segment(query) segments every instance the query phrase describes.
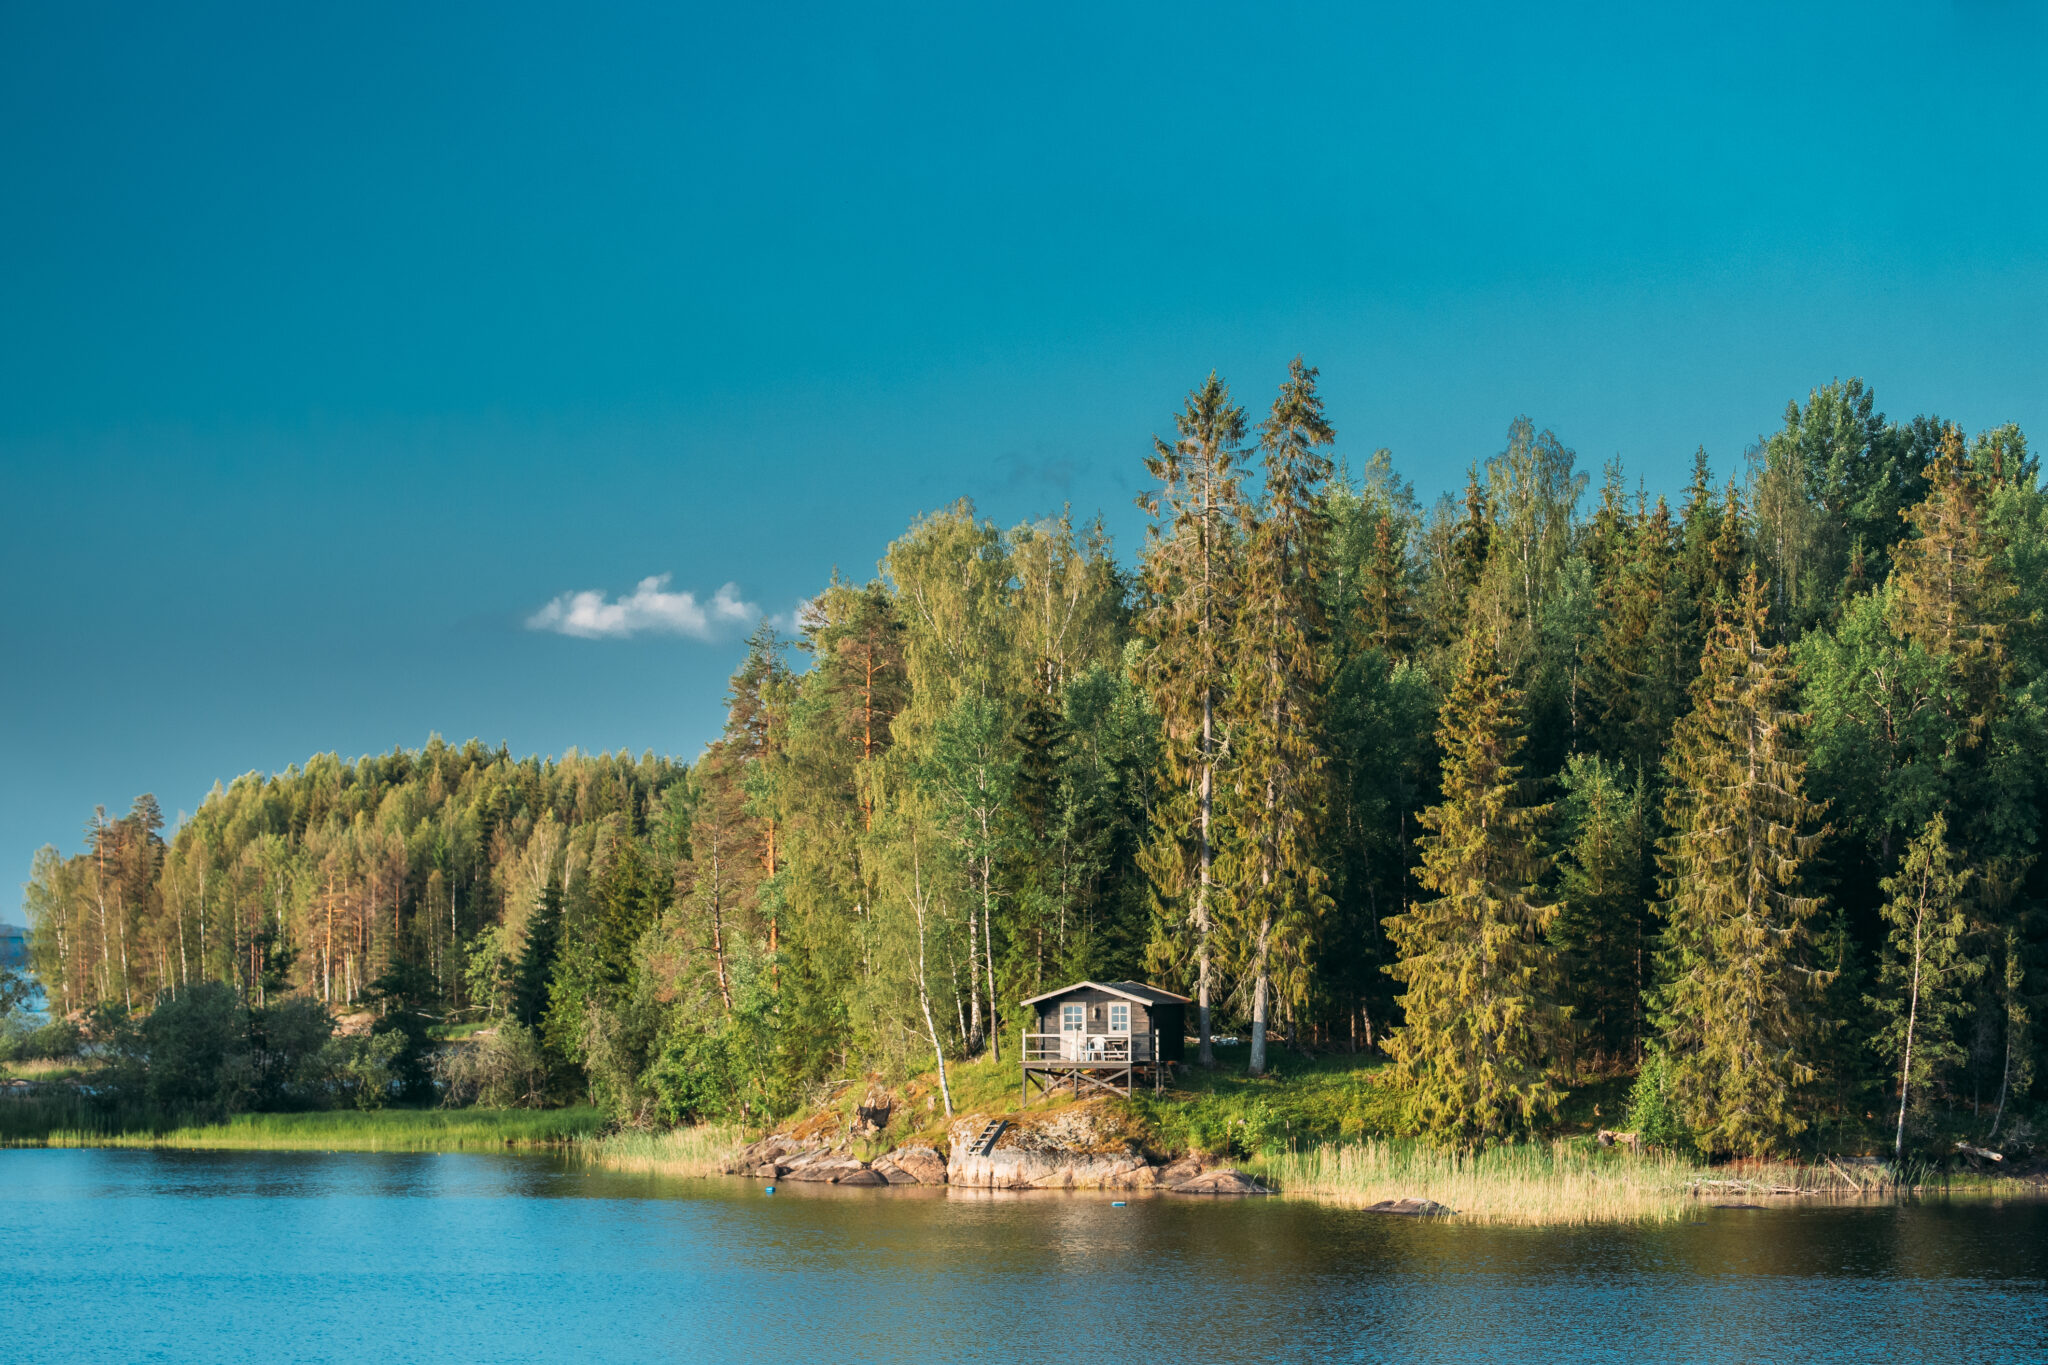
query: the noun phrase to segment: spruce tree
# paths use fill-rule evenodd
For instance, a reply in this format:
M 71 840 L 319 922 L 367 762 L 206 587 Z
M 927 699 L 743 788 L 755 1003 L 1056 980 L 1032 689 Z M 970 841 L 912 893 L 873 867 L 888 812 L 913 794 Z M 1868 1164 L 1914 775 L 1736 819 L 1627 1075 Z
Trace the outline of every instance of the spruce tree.
M 1539 827 L 1550 808 L 1526 801 L 1515 760 L 1518 749 L 1520 693 L 1511 687 L 1488 639 L 1468 638 L 1464 665 L 1440 718 L 1437 736 L 1442 752 L 1442 803 L 1421 812 L 1419 883 L 1437 896 L 1384 921 L 1399 958 L 1385 969 L 1407 988 L 1399 1000 L 1406 1018 L 1388 1046 L 1413 1090 L 1420 1124 L 1435 1137 L 1480 1142 L 1501 1138 L 1554 1110 L 1559 1095 L 1548 1069 L 1565 1022 L 1556 998 L 1556 954 L 1547 937 L 1558 910 L 1539 894 L 1550 865 L 1542 851 Z
M 1644 918 L 1649 867 L 1645 784 L 1640 769 L 1631 771 L 1593 755 L 1572 755 L 1560 777 L 1565 792 L 1561 813 L 1564 837 L 1559 880 L 1561 907 L 1550 934 L 1561 955 L 1563 997 L 1570 1008 L 1576 1032 L 1607 1058 L 1634 1057 L 1641 1051 L 1641 993 L 1645 984 L 1647 947 Z
M 1382 510 L 1375 523 L 1372 549 L 1364 584 L 1364 635 L 1366 643 L 1391 655 L 1401 653 L 1407 647 L 1410 615 L 1405 561 L 1395 518 L 1391 510 Z
M 1260 434 L 1265 478 L 1262 503 L 1248 521 L 1232 708 L 1236 787 L 1232 847 L 1225 876 L 1231 887 L 1230 938 L 1251 998 L 1249 1073 L 1262 1075 L 1277 976 L 1287 982 L 1288 1006 L 1302 1004 L 1308 938 L 1328 901 L 1317 846 L 1328 801 L 1320 727 L 1325 633 L 1319 588 L 1327 529 L 1322 495 L 1332 466 L 1322 448 L 1335 439 L 1316 389 L 1317 372 L 1297 358 Z
M 1906 1116 L 1913 1086 L 1926 1087 L 1943 1067 L 1959 1063 L 1965 1054 L 1953 1037 L 1954 1022 L 1968 1010 L 1962 989 L 1981 974 L 1985 963 L 1967 952 L 1968 924 L 1961 900 L 1971 874 L 1955 868 L 1947 842 L 1947 819 L 1937 812 L 1907 847 L 1898 872 L 1881 883 L 1888 899 L 1880 911 L 1887 928 L 1887 950 L 1879 963 L 1879 993 L 1868 999 L 1884 1021 L 1871 1045 L 1898 1069 L 1899 1084 L 1894 1157 L 1902 1155 Z
M 1979 731 L 1993 711 L 2005 669 L 2007 617 L 2014 590 L 2001 561 L 2002 548 L 1988 521 L 1989 481 L 1966 456 L 1961 430 L 1951 424 L 1943 430 L 1937 452 L 1926 468 L 1927 495 L 1905 513 L 1912 533 L 1893 550 L 1891 622 L 1901 637 L 1920 644 L 1929 654 L 1946 657 L 1969 699 L 1972 732 Z
M 1793 710 L 1793 679 L 1784 647 L 1767 644 L 1766 588 L 1752 568 L 1736 602 L 1711 633 L 1694 691 L 1694 709 L 1675 728 L 1667 769 L 1666 823 L 1671 832 L 1661 848 L 1665 922 L 1659 959 L 1663 981 L 1654 998 L 1655 1021 L 1672 1068 L 1672 1094 L 1688 1127 L 1708 1149 L 1758 1155 L 1773 1150 L 1805 1126 L 1797 1111 L 1798 1090 L 1815 1076 L 1810 1057 L 1810 999 L 1826 976 L 1813 966 L 1809 924 L 1820 903 L 1805 892 L 1806 866 L 1821 838 L 1821 808 L 1803 795 L 1806 759 L 1795 737 L 1805 718 Z
M 513 1013 L 518 1022 L 528 1028 L 537 1028 L 547 1011 L 549 986 L 559 945 L 561 926 L 563 890 L 559 875 L 550 875 L 527 924 L 525 939 L 513 978 Z
M 1217 983 L 1214 958 L 1216 807 L 1220 766 L 1225 753 L 1225 707 L 1231 675 L 1241 556 L 1241 458 L 1247 425 L 1245 411 L 1231 401 L 1228 387 L 1213 372 L 1175 417 L 1176 440 L 1156 440 L 1146 468 L 1160 486 L 1138 501 L 1151 518 L 1140 575 L 1145 601 L 1140 626 L 1153 644 L 1142 665 L 1148 696 L 1164 721 L 1170 786 L 1147 863 L 1159 930 L 1150 958 L 1155 962 L 1192 958 L 1200 1065 L 1214 1065 L 1211 1018 Z

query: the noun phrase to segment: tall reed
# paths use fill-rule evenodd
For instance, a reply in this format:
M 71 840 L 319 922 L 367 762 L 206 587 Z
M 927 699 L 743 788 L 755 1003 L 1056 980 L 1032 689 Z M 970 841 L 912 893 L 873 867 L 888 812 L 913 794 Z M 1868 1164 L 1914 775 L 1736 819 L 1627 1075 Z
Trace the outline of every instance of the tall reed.
M 1696 1208 L 1693 1182 L 1706 1173 L 1694 1163 L 1660 1153 L 1641 1155 L 1561 1142 L 1508 1145 L 1472 1153 L 1434 1148 L 1417 1142 L 1370 1140 L 1273 1153 L 1252 1165 L 1281 1191 L 1354 1207 L 1404 1199 L 1428 1199 L 1455 1211 L 1463 1220 L 1507 1224 L 1584 1224 L 1626 1221 L 1674 1221 Z
M 627 1130 L 584 1142 L 580 1151 L 592 1165 L 621 1172 L 679 1177 L 700 1177 L 718 1174 L 720 1166 L 738 1150 L 742 1142 L 740 1129 L 734 1125 L 712 1123 L 658 1132 Z
M 401 1110 L 244 1114 L 219 1124 L 190 1125 L 155 1131 L 146 1129 L 112 1132 L 90 1128 L 61 1128 L 48 1132 L 39 1144 L 55 1147 L 112 1147 L 205 1150 L 292 1150 L 413 1152 L 474 1150 L 563 1145 L 594 1133 L 601 1119 L 595 1109 L 579 1107 L 561 1110 Z

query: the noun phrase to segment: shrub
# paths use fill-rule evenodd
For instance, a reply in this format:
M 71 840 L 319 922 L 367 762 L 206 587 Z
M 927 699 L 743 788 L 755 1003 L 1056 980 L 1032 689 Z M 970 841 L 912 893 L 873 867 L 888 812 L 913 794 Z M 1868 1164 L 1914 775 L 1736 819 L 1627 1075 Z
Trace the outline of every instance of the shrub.
M 332 1038 L 323 1050 L 322 1065 L 335 1094 L 342 1100 L 363 1111 L 382 1109 L 390 1099 L 397 1084 L 395 1062 L 406 1047 L 405 1035 L 396 1031 L 384 1031 L 362 1036 Z
M 1646 1056 L 1630 1095 L 1627 1124 L 1646 1143 L 1670 1148 L 1689 1149 L 1693 1144 L 1692 1134 L 1685 1125 L 1671 1096 L 1671 1065 L 1668 1057 L 1660 1051 L 1653 1050 Z
M 537 1033 L 510 1021 L 493 1033 L 468 1043 L 443 1049 L 435 1064 L 443 1090 L 444 1102 L 451 1105 L 480 1105 L 493 1108 L 541 1107 L 548 1102 L 551 1081 L 549 1060 Z

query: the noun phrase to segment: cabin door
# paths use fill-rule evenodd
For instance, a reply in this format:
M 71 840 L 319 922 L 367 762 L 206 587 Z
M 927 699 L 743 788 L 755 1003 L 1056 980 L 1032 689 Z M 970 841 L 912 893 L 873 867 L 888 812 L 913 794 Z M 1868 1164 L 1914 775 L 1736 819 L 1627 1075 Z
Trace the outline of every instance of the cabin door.
M 1086 1046 L 1086 1014 L 1084 1005 L 1076 1003 L 1069 1003 L 1061 1005 L 1061 1025 L 1060 1054 L 1063 1060 L 1077 1061 L 1083 1058 Z

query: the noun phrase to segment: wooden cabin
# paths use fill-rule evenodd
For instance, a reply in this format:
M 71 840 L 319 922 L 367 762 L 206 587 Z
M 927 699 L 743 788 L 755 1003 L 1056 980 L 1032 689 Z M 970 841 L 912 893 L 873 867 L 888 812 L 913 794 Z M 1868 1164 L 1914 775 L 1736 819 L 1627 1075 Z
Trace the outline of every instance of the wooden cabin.
M 1078 1095 L 1084 1086 L 1129 1095 L 1141 1078 L 1162 1089 L 1171 1066 L 1184 1058 L 1186 997 L 1142 983 L 1083 981 L 1021 1001 L 1036 1017 L 1022 1037 L 1020 1094 L 1028 1104 L 1034 1082 L 1042 1095 L 1066 1084 Z

